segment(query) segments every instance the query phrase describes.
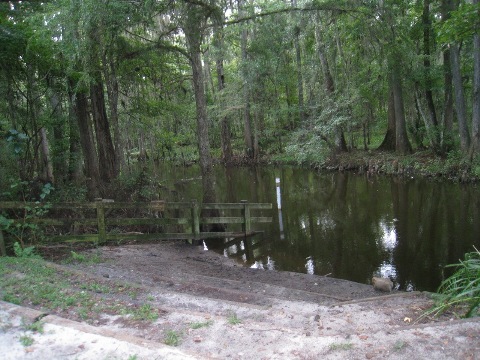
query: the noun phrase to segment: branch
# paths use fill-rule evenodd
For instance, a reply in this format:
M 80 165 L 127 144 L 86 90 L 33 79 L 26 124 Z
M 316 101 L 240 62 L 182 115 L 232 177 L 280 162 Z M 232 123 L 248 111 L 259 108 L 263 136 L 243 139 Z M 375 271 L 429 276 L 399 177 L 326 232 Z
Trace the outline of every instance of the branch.
M 255 20 L 255 19 L 274 15 L 283 13 L 296 12 L 324 11 L 332 11 L 347 12 L 360 11 L 346 5 L 342 6 L 342 4 L 335 3 L 331 2 L 333 3 L 319 4 L 318 6 L 296 7 L 289 6 L 284 8 L 258 13 L 248 16 L 223 22 L 223 25 L 229 25 L 241 23 L 246 21 Z
M 137 34 L 135 34 L 127 30 L 125 30 L 127 33 L 151 44 L 151 45 L 140 50 L 130 52 L 125 54 L 123 57 L 125 59 L 133 58 L 143 53 L 155 50 L 159 50 L 159 49 L 168 51 L 177 52 L 185 56 L 190 61 L 190 56 L 187 51 L 183 48 L 179 46 L 168 44 L 167 42 L 159 40 L 153 40 L 149 39 Z M 160 36 L 161 37 L 168 35 L 177 30 L 176 26 Z

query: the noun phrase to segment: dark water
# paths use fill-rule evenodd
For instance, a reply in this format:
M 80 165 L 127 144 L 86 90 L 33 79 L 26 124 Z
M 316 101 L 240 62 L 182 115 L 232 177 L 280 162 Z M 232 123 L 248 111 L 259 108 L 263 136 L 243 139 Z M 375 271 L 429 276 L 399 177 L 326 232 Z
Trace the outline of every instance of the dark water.
M 273 217 L 273 224 L 255 224 L 254 229 L 266 231 L 249 240 L 226 241 L 220 245 L 207 244 L 214 250 L 236 258 L 247 266 L 331 276 L 368 284 L 373 274 L 391 277 L 399 289 L 435 291 L 447 273 L 444 266 L 462 259 L 465 252 L 473 251 L 473 245 L 480 249 L 480 189 L 476 186 L 409 178 L 369 177 L 347 173 L 324 174 L 299 168 L 237 168 L 227 169 L 220 166 L 215 169 L 218 202 L 238 202 L 242 200 L 274 203 L 274 209 L 261 215 Z M 160 197 L 177 201 L 196 199 L 201 200 L 201 182 L 197 168 L 162 167 L 154 170 L 164 190 Z M 281 211 L 277 210 L 276 178 L 280 178 Z

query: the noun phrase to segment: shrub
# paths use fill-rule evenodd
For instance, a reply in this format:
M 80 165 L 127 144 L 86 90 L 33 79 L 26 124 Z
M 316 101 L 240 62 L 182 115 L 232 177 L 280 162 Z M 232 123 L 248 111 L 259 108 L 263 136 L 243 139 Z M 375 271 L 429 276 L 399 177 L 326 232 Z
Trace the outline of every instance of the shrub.
M 454 307 L 460 309 L 464 314 L 460 316 L 467 318 L 480 315 L 480 253 L 475 247 L 475 251 L 465 254 L 465 260 L 461 261 L 457 264 L 453 264 L 446 266 L 457 268 L 453 275 L 443 281 L 439 287 L 435 306 L 428 311 L 428 315 L 433 314 L 436 316 Z

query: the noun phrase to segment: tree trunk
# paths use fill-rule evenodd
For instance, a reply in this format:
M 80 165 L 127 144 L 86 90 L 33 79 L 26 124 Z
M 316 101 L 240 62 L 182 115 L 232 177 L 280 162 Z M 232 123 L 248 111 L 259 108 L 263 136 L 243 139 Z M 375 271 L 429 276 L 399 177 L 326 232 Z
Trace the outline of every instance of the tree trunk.
M 454 87 L 455 101 L 455 108 L 457 117 L 460 139 L 460 143 L 461 149 L 464 153 L 468 152 L 470 145 L 470 140 L 469 133 L 466 116 L 466 108 L 460 66 L 460 61 L 459 46 L 456 44 L 451 44 L 451 50 L 450 55 L 452 75 Z
M 394 104 L 393 89 L 391 88 L 388 101 L 387 115 L 388 119 L 387 131 L 382 144 L 378 148 L 378 150 L 389 151 L 394 151 L 396 146 L 396 142 L 395 138 L 396 134 L 396 130 L 395 109 Z
M 116 72 L 116 63 L 111 59 L 107 64 L 107 60 L 105 56 L 104 63 L 104 69 L 106 80 L 108 99 L 110 122 L 113 128 L 115 156 L 114 171 L 116 177 L 120 172 L 121 167 L 125 162 L 124 157 L 123 140 L 119 124 L 118 109 L 119 87 Z
M 450 63 L 450 50 L 445 50 L 443 54 L 444 66 L 444 105 L 443 122 L 442 143 L 442 150 L 446 152 L 450 151 L 453 147 L 453 112 L 454 114 L 453 98 L 452 77 Z
M 424 61 L 425 85 L 425 97 L 427 102 L 428 116 L 424 118 L 428 122 L 427 129 L 432 146 L 435 152 L 440 152 L 440 134 L 438 126 L 438 122 L 433 97 L 432 87 L 433 87 L 431 78 L 430 43 L 431 24 L 430 17 L 430 4 L 431 0 L 424 0 L 423 5 L 423 12 L 422 16 L 423 26 L 423 49 Z
M 294 35 L 294 44 L 296 56 L 296 68 L 297 76 L 298 98 L 298 104 L 299 120 L 304 123 L 305 118 L 304 99 L 303 76 L 301 51 L 299 35 L 300 35 L 300 28 L 298 24 L 295 24 Z M 297 6 L 297 0 L 291 0 L 292 5 L 295 9 Z M 298 20 L 295 16 L 295 20 L 299 21 Z
M 88 100 L 86 94 L 79 92 L 75 94 L 74 111 L 78 125 L 80 137 L 80 142 L 84 158 L 86 181 L 88 193 L 88 198 L 92 200 L 100 195 L 99 187 L 100 181 L 100 176 L 98 167 L 97 154 L 96 155 L 92 131 L 89 121 L 88 110 L 87 112 L 88 104 Z
M 473 41 L 474 75 L 473 81 L 472 122 L 472 130 L 471 153 L 473 155 L 477 155 L 480 151 L 480 34 L 480 30 L 478 24 L 475 34 L 474 32 Z M 480 0 L 474 0 L 472 4 L 477 5 L 480 3 Z M 478 15 L 480 16 L 480 10 Z
M 69 83 L 68 92 L 68 110 L 69 132 L 69 149 L 68 172 L 68 179 L 76 183 L 79 183 L 82 177 L 82 159 L 80 141 L 79 130 L 76 115 L 75 113 L 74 96 Z
M 105 104 L 103 85 L 101 81 L 98 81 L 90 85 L 90 91 L 92 111 L 94 122 L 98 153 L 98 157 L 101 180 L 108 183 L 117 177 L 116 171 L 118 168 L 116 164 L 115 150 L 113 144 L 110 131 L 110 127 L 107 116 Z
M 399 67 L 394 59 L 395 63 L 392 69 L 392 84 L 394 104 L 395 119 L 396 137 L 396 152 L 403 155 L 411 152 L 411 146 L 407 136 L 405 116 L 404 111 L 404 107 L 402 86 Z
M 447 47 L 443 53 L 444 88 L 444 110 L 442 123 L 443 127 L 442 138 L 442 151 L 447 152 L 453 148 L 454 141 L 453 140 L 453 115 L 454 111 L 453 100 L 452 75 L 451 68 L 450 51 Z M 446 21 L 449 17 L 451 0 L 442 0 L 441 8 L 442 14 L 442 21 Z
M 68 157 L 68 144 L 64 141 L 65 135 L 65 123 L 62 117 L 63 110 L 62 108 L 61 97 L 57 90 L 55 82 L 51 77 L 47 75 L 48 97 L 51 109 L 51 117 L 53 121 L 53 129 L 54 145 L 52 153 L 52 163 L 54 174 L 54 178 L 56 179 L 57 183 L 65 180 L 68 173 L 67 169 Z
M 6 91 L 7 93 L 6 98 L 8 105 L 8 110 L 7 114 L 4 115 L 7 116 L 10 120 L 11 126 L 13 129 L 17 129 L 17 116 L 15 97 L 14 84 L 14 80 L 12 74 L 11 74 L 7 71 L 6 70 L 5 75 L 7 79 Z
M 221 24 L 215 28 L 214 40 L 214 44 L 216 47 L 216 56 L 215 63 L 216 61 L 217 83 L 218 97 L 220 104 L 220 112 L 224 109 L 223 92 L 225 88 L 225 82 L 223 58 L 224 45 L 223 34 L 223 29 Z M 225 164 L 231 163 L 233 155 L 232 150 L 231 143 L 230 128 L 228 118 L 226 115 L 221 115 L 220 123 L 222 156 L 222 159 Z
M 315 34 L 317 45 L 317 51 L 321 65 L 322 70 L 324 78 L 324 83 L 327 96 L 332 97 L 334 96 L 335 88 L 333 77 L 332 77 L 327 58 L 326 57 L 324 46 L 322 39 L 320 29 L 318 25 L 315 30 Z M 334 150 L 338 152 L 345 152 L 348 150 L 347 147 L 346 142 L 342 128 L 339 126 L 335 126 L 334 132 L 335 134 L 334 144 L 335 148 Z
M 187 41 L 188 47 L 189 58 L 192 69 L 192 78 L 194 90 L 196 108 L 197 126 L 197 138 L 200 166 L 202 175 L 203 195 L 203 202 L 208 203 L 215 202 L 216 198 L 213 173 L 212 172 L 212 161 L 210 152 L 209 131 L 206 99 L 204 77 L 201 55 L 201 45 L 203 36 L 200 29 L 205 20 L 201 11 L 193 4 L 186 4 L 186 23 L 184 27 L 185 36 Z
M 42 180 L 53 184 L 54 182 L 53 167 L 50 154 L 48 138 L 47 137 L 46 129 L 43 126 L 40 130 L 41 146 L 41 152 L 42 170 L 43 168 L 42 176 Z
M 254 151 L 253 137 L 251 121 L 250 100 L 250 89 L 249 78 L 244 74 L 243 94 L 244 98 L 244 129 L 245 151 L 247 157 L 252 158 L 255 156 Z M 241 55 L 244 71 L 245 72 L 246 63 L 248 59 L 247 53 L 248 31 L 244 28 L 241 33 Z M 241 17 L 245 15 L 245 12 L 243 8 L 244 4 L 244 0 L 238 0 L 238 10 Z

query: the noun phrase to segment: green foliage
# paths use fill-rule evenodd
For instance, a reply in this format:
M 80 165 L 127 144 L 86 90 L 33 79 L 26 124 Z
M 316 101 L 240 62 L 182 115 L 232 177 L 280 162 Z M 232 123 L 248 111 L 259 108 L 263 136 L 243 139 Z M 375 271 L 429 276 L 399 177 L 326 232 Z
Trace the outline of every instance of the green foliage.
M 16 242 L 13 244 L 13 248 L 15 256 L 21 258 L 41 258 L 40 255 L 36 254 L 34 246 L 24 247 L 21 246 L 20 243 Z
M 2 300 L 17 304 L 27 304 L 36 306 L 58 313 L 65 311 L 71 314 L 77 314 L 81 320 L 91 320 L 102 312 L 120 315 L 131 315 L 134 320 L 141 321 L 155 321 L 158 317 L 158 310 L 148 304 L 142 304 L 132 308 L 130 300 L 122 300 L 129 286 L 122 283 L 102 282 L 86 278 L 82 275 L 56 269 L 43 260 L 29 257 L 0 257 L 0 287 L 4 295 Z M 42 323 L 34 323 L 29 330 L 41 332 Z M 98 301 L 103 298 L 107 301 Z
M 30 336 L 26 335 L 22 335 L 19 340 L 20 340 L 20 343 L 25 347 L 31 346 L 34 342 L 34 339 Z
M 360 140 L 363 127 L 385 133 L 392 63 L 399 62 L 406 105 L 411 103 L 415 90 L 425 111 L 424 89 L 432 89 L 438 115 L 445 95 L 444 66 L 438 61 L 448 43 L 462 42 L 462 77 L 468 79 L 473 70 L 471 38 L 478 26 L 478 5 L 460 1 L 458 9 L 444 16 L 439 3 L 431 3 L 431 20 L 435 30 L 430 40 L 430 67 L 425 71 L 423 7 L 421 2 L 329 1 L 298 1 L 298 8 L 307 7 L 310 11 L 288 11 L 291 4 L 280 1 L 248 1 L 240 11 L 232 2 L 211 2 L 198 12 L 195 27 L 227 17 L 226 21 L 235 21 L 244 16 L 252 17 L 252 21 L 243 21 L 223 27 L 219 33 L 209 25 L 207 33 L 193 32 L 201 40 L 208 109 L 212 155 L 221 156 L 219 121 L 228 118 L 234 151 L 244 153 L 245 109 L 250 111 L 252 126 L 262 154 L 273 156 L 283 152 L 286 144 L 288 153 L 277 158 L 320 165 L 328 155 L 337 129 L 342 128 L 353 147 L 364 145 Z M 0 20 L 0 63 L 5 64 L 0 71 L 0 164 L 0 196 L 27 199 L 31 193 L 4 189 L 10 177 L 29 181 L 41 173 L 39 130 L 46 129 L 57 184 L 67 179 L 66 168 L 75 169 L 79 132 L 68 106 L 55 107 L 51 101 L 51 93 L 64 100 L 76 93 L 88 93 L 91 84 L 99 78 L 103 79 L 108 106 L 120 94 L 118 108 L 108 110 L 108 116 L 119 115 L 111 124 L 111 131 L 127 158 L 121 172 L 123 177 L 134 166 L 144 161 L 168 160 L 177 163 L 190 163 L 198 160 L 196 124 L 195 90 L 192 86 L 191 68 L 184 37 L 177 34 L 188 14 L 184 2 L 166 1 L 127 2 L 123 1 L 74 1 L 61 0 L 52 2 L 11 2 L 4 5 L 4 15 Z M 324 73 L 318 50 L 319 43 L 323 45 L 335 90 L 333 96 L 326 98 Z M 156 188 L 141 182 L 131 198 L 145 201 L 156 196 Z M 83 200 L 86 192 L 84 185 L 76 193 L 73 187 L 65 186 L 55 199 Z M 216 64 L 222 59 L 226 87 L 219 92 Z M 425 139 L 424 126 L 415 126 L 412 133 L 420 146 Z M 471 113 L 471 85 L 465 86 L 467 113 Z M 299 83 L 303 86 L 303 109 L 299 109 L 300 95 Z M 413 107 L 406 107 L 408 120 L 415 116 Z M 480 174 L 480 167 L 474 165 L 473 173 Z M 301 124 L 304 113 L 309 120 Z
M 133 317 L 134 320 L 154 321 L 158 319 L 158 311 L 155 309 L 149 304 L 143 304 L 141 306 L 130 311 L 130 313 Z
M 202 322 L 195 322 L 190 324 L 191 329 L 198 329 L 211 326 L 213 323 L 213 321 L 209 320 L 208 321 Z
M 51 203 L 45 201 L 55 188 L 49 183 L 45 184 L 38 190 L 38 183 L 23 181 L 11 181 L 10 190 L 7 195 L 16 199 L 20 195 L 23 199 L 36 198 L 42 201 L 35 201 L 33 206 L 25 206 L 23 210 L 18 212 L 3 212 L 0 216 L 0 228 L 6 235 L 6 243 L 12 243 L 15 251 L 19 246 L 24 253 L 28 248 L 26 244 L 34 244 L 42 240 L 44 236 L 43 232 L 40 226 L 31 221 L 45 216 L 49 211 L 51 207 Z
M 71 251 L 71 257 L 73 261 L 78 262 L 85 262 L 86 260 L 86 256 L 82 254 L 79 254 L 74 251 Z
M 231 325 L 237 325 L 241 323 L 241 321 L 238 317 L 236 313 L 231 313 L 227 318 L 228 323 Z
M 480 315 L 480 253 L 475 247 L 475 251 L 465 254 L 465 259 L 457 264 L 449 265 L 446 267 L 455 268 L 455 273 L 442 282 L 439 288 L 435 306 L 423 315 L 432 315 L 437 316 L 450 309 L 454 309 L 462 312 L 461 316 L 468 318 Z
M 330 351 L 345 350 L 349 350 L 353 348 L 353 344 L 351 343 L 332 343 L 331 345 L 330 343 L 329 349 Z
M 29 138 L 25 133 L 21 133 L 14 129 L 10 129 L 7 134 L 6 138 L 7 142 L 15 155 L 19 155 L 23 153 L 25 151 L 25 147 L 27 142 Z
M 180 334 L 177 332 L 173 330 L 168 330 L 165 335 L 164 342 L 166 345 L 173 346 L 178 346 L 180 343 Z
M 42 334 L 43 334 L 44 330 L 44 322 L 38 320 L 30 324 L 25 324 L 24 322 L 23 326 L 25 330 L 35 332 Z
M 443 43 L 459 42 L 463 40 L 468 40 L 472 38 L 473 34 L 477 31 L 480 24 L 479 14 L 480 10 L 480 4 L 474 4 L 462 2 L 461 3 L 458 9 L 450 12 L 450 18 L 437 26 L 437 32 L 438 40 Z
M 351 115 L 351 111 L 355 103 L 355 99 L 348 99 L 343 96 L 338 96 L 338 98 L 332 97 L 326 97 L 322 105 L 315 109 L 315 111 L 296 131 L 292 133 L 287 145 L 286 150 L 287 154 L 293 156 L 299 164 L 309 163 L 315 165 L 321 164 L 334 149 L 335 133 L 340 129 L 344 131 L 355 128 L 355 120 Z

